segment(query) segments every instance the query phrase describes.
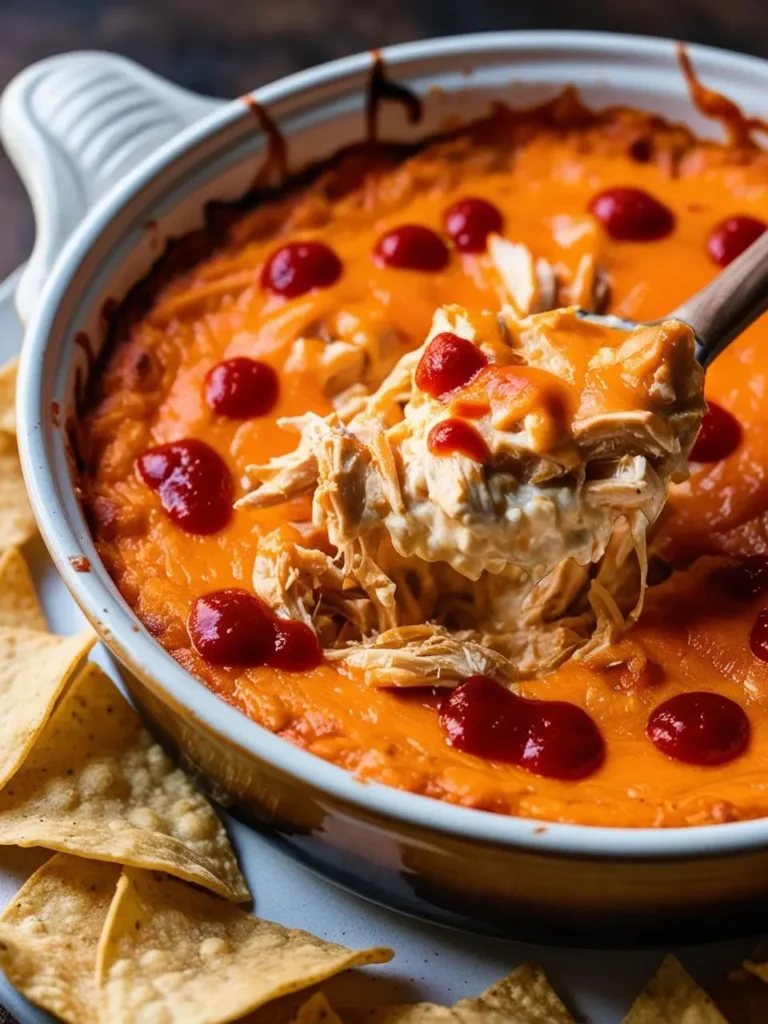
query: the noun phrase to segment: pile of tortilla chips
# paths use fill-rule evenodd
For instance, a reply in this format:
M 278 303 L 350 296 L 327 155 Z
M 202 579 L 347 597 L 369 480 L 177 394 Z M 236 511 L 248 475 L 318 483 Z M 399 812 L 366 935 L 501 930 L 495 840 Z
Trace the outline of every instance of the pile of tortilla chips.
M 393 953 L 380 947 L 357 951 L 256 917 L 237 906 L 250 898 L 226 832 L 213 809 L 143 728 L 135 712 L 106 675 L 86 658 L 96 638 L 90 629 L 66 638 L 50 634 L 20 548 L 36 531 L 18 463 L 13 408 L 14 364 L 0 372 L 0 627 L 0 846 L 41 847 L 56 852 L 29 879 L 0 918 L 0 968 L 21 993 L 68 1024 L 224 1024 L 247 1015 L 251 1024 L 462 1024 L 570 1024 L 574 1021 L 537 966 L 524 965 L 480 995 L 449 1007 L 427 1004 L 333 1008 L 320 990 L 302 1004 L 281 999 L 353 967 L 388 962 Z M 671 956 L 629 1011 L 625 1024 L 723 1024 L 725 1017 Z M 767 964 L 749 963 L 746 969 L 768 980 Z

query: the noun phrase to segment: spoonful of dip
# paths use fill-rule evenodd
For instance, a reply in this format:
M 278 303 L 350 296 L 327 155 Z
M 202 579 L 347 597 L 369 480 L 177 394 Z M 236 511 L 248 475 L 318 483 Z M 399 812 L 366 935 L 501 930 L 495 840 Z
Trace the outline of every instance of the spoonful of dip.
M 423 346 L 405 355 L 354 415 L 308 413 L 279 423 L 300 436 L 293 451 L 247 469 L 253 485 L 237 506 L 257 510 L 295 500 L 296 533 L 268 535 L 255 549 L 253 589 L 278 614 L 303 621 L 319 631 L 326 656 L 373 674 L 383 665 L 396 686 L 436 677 L 445 683 L 479 672 L 509 679 L 549 668 L 586 643 L 603 643 L 638 612 L 645 587 L 645 534 L 662 509 L 670 481 L 686 478 L 688 457 L 704 413 L 703 372 L 695 359 L 693 330 L 678 320 L 626 330 L 582 319 L 574 306 L 520 317 L 512 307 L 473 315 L 460 306 L 438 308 Z M 311 500 L 311 522 L 301 521 L 302 498 Z
M 312 496 L 314 525 L 323 530 L 350 567 L 369 557 L 375 563 L 384 537 L 402 559 L 445 563 L 469 580 L 513 566 L 540 580 L 568 558 L 582 566 L 602 559 L 619 519 L 630 523 L 638 538 L 661 511 L 669 481 L 687 476 L 687 459 L 703 414 L 702 372 L 695 359 L 693 330 L 678 320 L 623 331 L 613 322 L 585 320 L 574 307 L 519 318 L 512 310 L 472 315 L 457 305 L 439 308 L 423 346 L 404 357 L 348 423 L 332 412 L 325 418 L 309 413 L 280 424 L 301 434 L 295 451 L 248 470 L 256 485 L 238 504 L 263 508 L 309 492 Z

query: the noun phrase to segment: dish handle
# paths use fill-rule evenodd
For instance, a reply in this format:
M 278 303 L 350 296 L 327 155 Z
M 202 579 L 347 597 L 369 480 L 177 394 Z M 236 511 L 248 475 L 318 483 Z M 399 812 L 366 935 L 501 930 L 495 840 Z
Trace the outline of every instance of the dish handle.
M 32 253 L 21 275 L 16 294 L 16 306 L 22 322 L 27 322 L 54 262 L 71 233 L 98 199 L 115 185 L 122 176 L 184 128 L 216 108 L 222 101 L 198 95 L 176 86 L 122 56 L 98 52 L 77 52 L 52 57 L 29 66 L 11 81 L 0 98 L 0 139 L 29 193 L 35 217 L 36 237 Z

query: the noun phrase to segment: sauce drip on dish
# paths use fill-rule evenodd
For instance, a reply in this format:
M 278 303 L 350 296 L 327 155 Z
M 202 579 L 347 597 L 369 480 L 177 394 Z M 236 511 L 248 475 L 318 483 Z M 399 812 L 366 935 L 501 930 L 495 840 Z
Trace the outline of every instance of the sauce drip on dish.
M 366 99 L 366 118 L 367 138 L 369 142 L 375 142 L 379 134 L 379 120 L 381 104 L 385 101 L 392 101 L 402 107 L 410 124 L 417 124 L 422 116 L 422 102 L 416 94 L 406 87 L 387 76 L 384 62 L 378 50 L 371 50 L 373 60 Z
M 265 158 L 253 180 L 252 189 L 257 190 L 267 187 L 275 181 L 281 185 L 285 183 L 288 175 L 288 149 L 286 140 L 279 128 L 265 107 L 257 101 L 249 93 L 240 98 L 253 114 L 261 129 L 265 133 L 267 144 Z

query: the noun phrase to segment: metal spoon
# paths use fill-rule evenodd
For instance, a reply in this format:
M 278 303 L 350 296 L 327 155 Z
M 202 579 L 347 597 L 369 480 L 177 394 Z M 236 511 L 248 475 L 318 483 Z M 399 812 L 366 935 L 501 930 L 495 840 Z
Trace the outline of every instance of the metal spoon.
M 763 313 L 768 309 L 768 231 L 766 231 L 707 285 L 662 319 L 640 323 L 616 316 L 595 314 L 583 312 L 579 314 L 584 320 L 623 330 L 631 330 L 639 326 L 649 326 L 671 319 L 681 320 L 693 330 L 696 340 L 696 356 L 701 365 L 706 368 L 722 350 Z

